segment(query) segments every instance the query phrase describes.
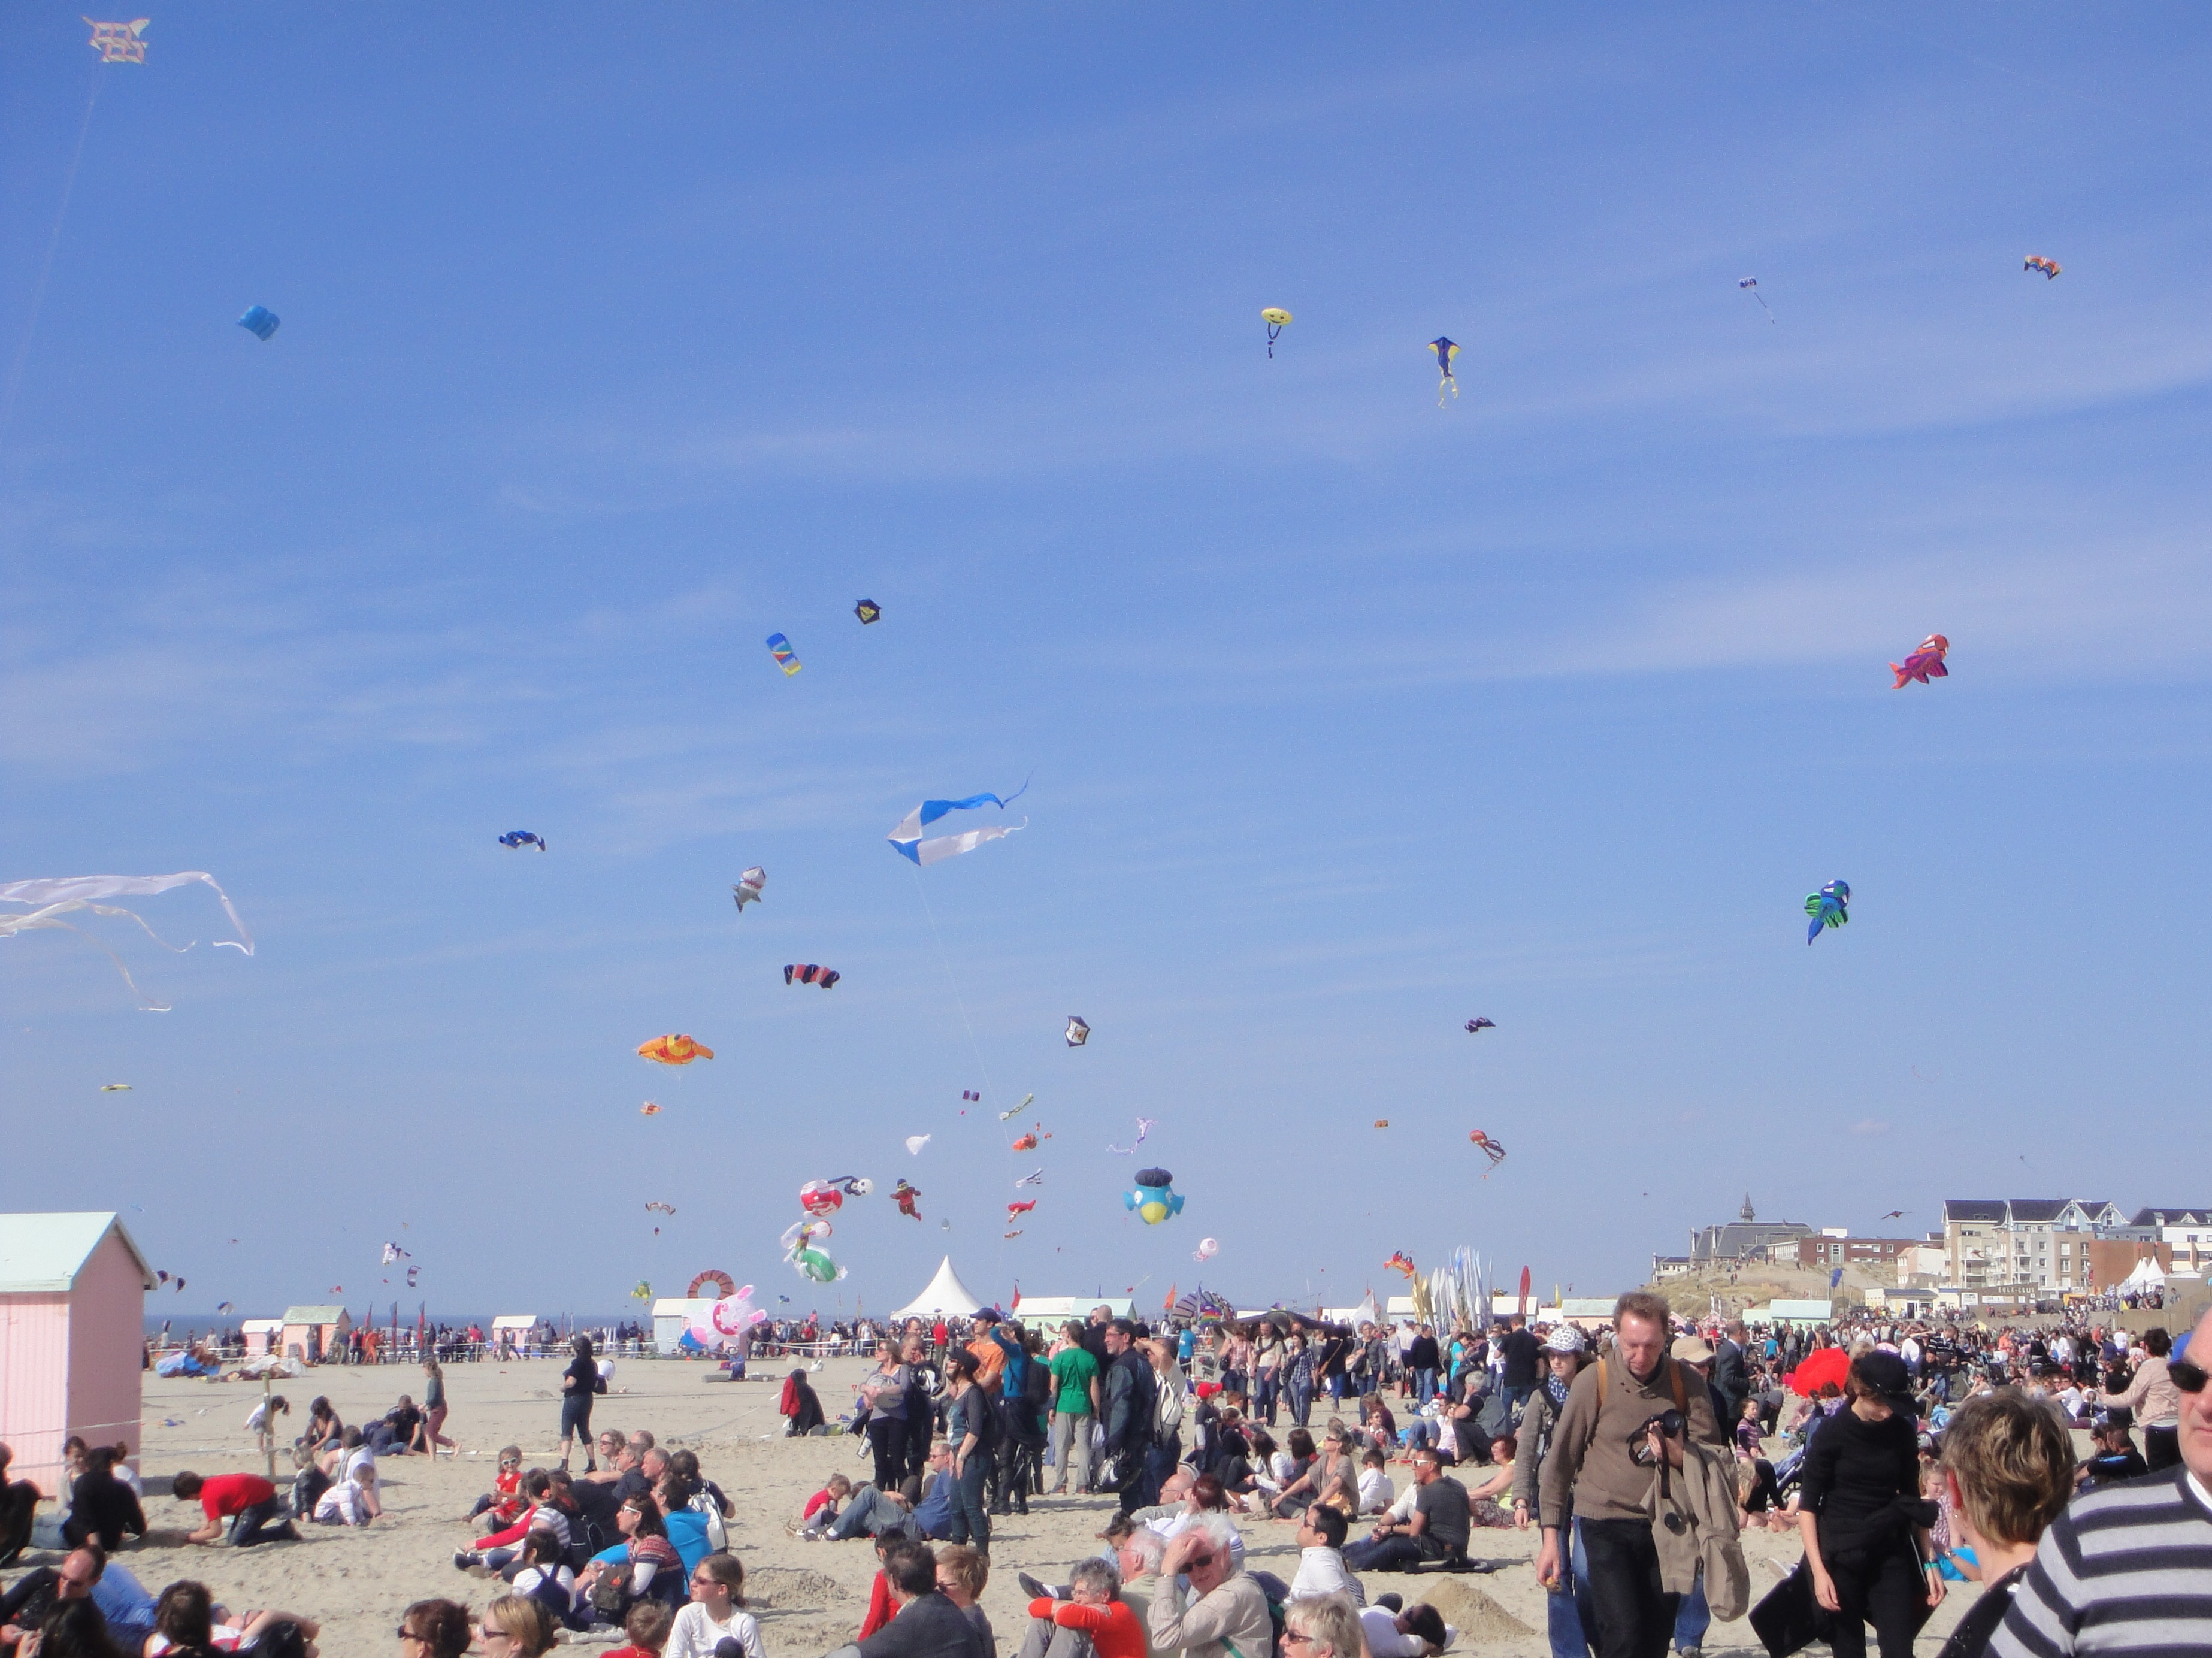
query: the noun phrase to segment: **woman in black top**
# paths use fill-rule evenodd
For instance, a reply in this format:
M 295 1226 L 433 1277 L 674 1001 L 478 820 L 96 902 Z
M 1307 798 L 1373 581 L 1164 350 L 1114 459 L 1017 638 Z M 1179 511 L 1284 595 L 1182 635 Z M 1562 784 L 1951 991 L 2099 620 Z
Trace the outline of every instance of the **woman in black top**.
M 1844 1388 L 1845 1406 L 1822 1424 L 1808 1444 L 1803 1465 L 1799 1522 L 1818 1604 L 1836 1616 L 1829 1638 L 1835 1658 L 1864 1658 L 1866 1622 L 1875 1625 L 1881 1658 L 1911 1658 L 1915 1636 L 1945 1592 L 1933 1565 L 1925 1507 L 1921 1499 L 1916 1424 L 1909 1401 L 1909 1374 L 1896 1354 L 1869 1351 L 1853 1362 Z
M 101 1445 L 87 1451 L 87 1467 L 72 1490 L 70 1513 L 63 1527 L 64 1539 L 73 1548 L 91 1541 L 110 1553 L 122 1547 L 126 1536 L 142 1536 L 147 1528 L 140 1502 L 129 1486 L 112 1475 L 117 1448 Z
M 581 1438 L 586 1458 L 586 1473 L 597 1471 L 590 1424 L 592 1404 L 599 1380 L 591 1338 L 579 1334 L 573 1341 L 574 1358 L 563 1374 L 561 1412 L 562 1468 L 568 1467 L 571 1439 Z

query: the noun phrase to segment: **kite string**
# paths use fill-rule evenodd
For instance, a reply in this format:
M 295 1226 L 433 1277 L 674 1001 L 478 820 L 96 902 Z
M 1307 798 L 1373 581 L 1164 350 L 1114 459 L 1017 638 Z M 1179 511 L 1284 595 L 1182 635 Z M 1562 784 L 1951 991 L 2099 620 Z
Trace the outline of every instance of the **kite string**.
M 52 266 L 56 258 L 96 100 L 106 77 L 96 64 L 51 234 L 32 295 L 23 334 L 12 366 L 4 400 L 0 400 L 0 446 L 3 446 L 9 432 Z

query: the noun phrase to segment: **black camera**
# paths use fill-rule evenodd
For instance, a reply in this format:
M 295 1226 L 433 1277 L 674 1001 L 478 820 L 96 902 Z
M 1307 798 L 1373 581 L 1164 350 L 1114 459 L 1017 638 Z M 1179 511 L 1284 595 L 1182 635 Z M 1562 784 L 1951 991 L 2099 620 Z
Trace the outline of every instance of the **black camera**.
M 1655 1460 L 1650 1452 L 1648 1436 L 1653 1429 L 1656 1428 L 1663 1438 L 1682 1436 L 1686 1430 L 1685 1418 L 1680 1412 L 1671 1408 L 1648 1418 L 1627 1436 L 1632 1461 L 1640 1466 L 1651 1466 Z

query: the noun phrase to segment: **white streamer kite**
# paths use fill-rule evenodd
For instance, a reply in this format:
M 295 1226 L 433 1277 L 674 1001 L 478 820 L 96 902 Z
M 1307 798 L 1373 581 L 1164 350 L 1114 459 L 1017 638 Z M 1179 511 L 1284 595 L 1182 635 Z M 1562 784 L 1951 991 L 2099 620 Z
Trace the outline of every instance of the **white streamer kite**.
M 978 808 L 986 802 L 1004 808 L 1026 791 L 1026 780 L 1022 788 L 1002 799 L 993 793 L 982 793 L 956 800 L 924 800 L 895 827 L 888 838 L 896 851 L 921 866 L 973 850 L 985 841 L 1003 838 L 1027 823 L 988 828 L 922 840 L 922 831 L 951 811 Z
M 32 906 L 24 914 L 0 914 L 0 938 L 32 930 L 58 928 L 77 932 L 108 955 L 126 982 L 149 1011 L 170 1011 L 170 1005 L 155 1001 L 140 990 L 119 956 L 58 916 L 77 911 L 126 917 L 138 924 L 156 944 L 181 954 L 179 947 L 167 945 L 135 911 L 96 902 L 106 897 L 155 896 L 194 881 L 204 882 L 214 890 L 240 938 L 236 940 L 218 940 L 216 944 L 253 955 L 252 937 L 219 884 L 206 872 L 185 872 L 161 876 L 92 876 L 22 880 L 0 885 L 0 902 Z

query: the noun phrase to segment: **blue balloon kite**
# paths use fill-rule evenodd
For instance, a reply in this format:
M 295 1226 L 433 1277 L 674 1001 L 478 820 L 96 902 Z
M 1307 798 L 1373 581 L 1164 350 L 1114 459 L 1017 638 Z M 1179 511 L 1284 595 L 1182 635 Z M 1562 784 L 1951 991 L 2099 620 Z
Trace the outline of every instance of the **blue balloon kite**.
M 279 328 L 281 320 L 276 314 L 258 304 L 252 307 L 237 319 L 238 325 L 252 333 L 261 341 L 267 342 Z
M 1808 946 L 1819 937 L 1823 928 L 1838 928 L 1848 922 L 1847 907 L 1851 895 L 1848 884 L 1840 878 L 1828 883 L 1805 900 L 1805 911 L 1812 918 L 1808 934 Z

